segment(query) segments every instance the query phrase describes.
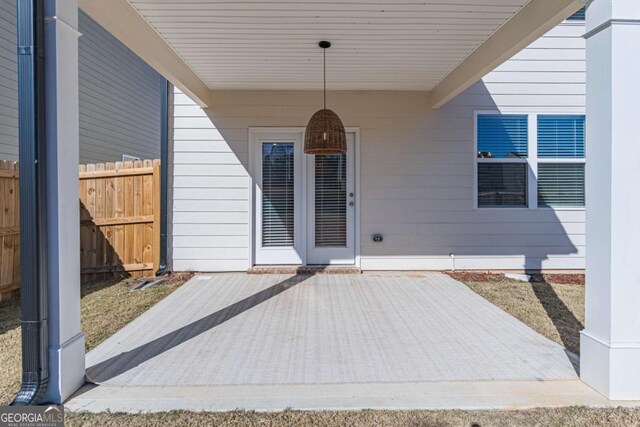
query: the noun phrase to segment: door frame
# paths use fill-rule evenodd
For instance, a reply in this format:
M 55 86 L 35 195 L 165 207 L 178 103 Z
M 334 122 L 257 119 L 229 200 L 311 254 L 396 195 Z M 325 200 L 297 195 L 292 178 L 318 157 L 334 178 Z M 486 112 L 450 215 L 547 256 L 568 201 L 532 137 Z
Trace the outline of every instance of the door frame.
M 249 192 L 248 197 L 250 242 L 248 250 L 249 267 L 255 266 L 255 255 L 257 238 L 255 201 L 256 195 L 255 187 L 257 183 L 253 176 L 256 172 L 254 165 L 256 157 L 262 154 L 256 148 L 258 135 L 266 133 L 297 134 L 301 135 L 304 142 L 305 127 L 248 127 L 248 156 L 247 167 L 249 174 Z M 355 154 L 354 162 L 355 194 L 355 218 L 354 231 L 355 245 L 354 266 L 359 268 L 361 264 L 361 256 L 360 252 L 361 240 L 360 234 L 361 228 L 360 193 L 361 189 L 360 180 L 360 127 L 345 127 L 345 132 L 354 134 Z M 303 241 L 301 255 L 306 266 L 307 260 L 307 203 L 304 199 L 302 209 L 302 219 Z M 303 157 L 302 162 L 302 187 L 306 193 L 307 183 L 307 163 Z
M 351 266 L 355 265 L 355 247 L 356 235 L 354 234 L 357 213 L 355 209 L 356 196 L 355 157 L 355 135 L 349 131 L 347 134 L 347 143 L 348 151 L 345 156 L 346 162 L 347 186 L 345 196 L 345 203 L 349 202 L 353 202 L 353 207 L 347 206 L 345 211 L 347 228 L 346 243 L 346 247 L 319 247 L 315 246 L 315 198 L 316 192 L 315 185 L 315 159 L 308 156 L 302 160 L 307 162 L 307 185 L 305 189 L 307 208 L 306 224 L 307 228 L 306 233 L 306 242 L 307 247 L 306 256 L 306 261 L 307 265 L 324 265 L 315 262 L 322 258 L 332 259 L 327 265 L 343 266 L 344 265 Z M 348 255 L 348 260 L 346 264 L 340 255 L 341 252 Z M 353 193 L 353 198 L 347 197 L 348 193 Z M 353 256 L 353 263 L 350 262 Z

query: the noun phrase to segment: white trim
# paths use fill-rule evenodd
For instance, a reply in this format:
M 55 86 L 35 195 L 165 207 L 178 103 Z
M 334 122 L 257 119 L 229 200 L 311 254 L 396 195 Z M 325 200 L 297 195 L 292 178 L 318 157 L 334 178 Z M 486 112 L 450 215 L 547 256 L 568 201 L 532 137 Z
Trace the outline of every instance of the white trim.
M 361 225 L 360 196 L 361 185 L 360 172 L 360 128 L 345 128 L 346 132 L 352 132 L 355 136 L 355 181 L 355 266 L 359 268 L 361 267 Z
M 519 52 L 584 6 L 584 0 L 531 0 L 460 63 L 435 86 L 431 92 L 431 98 L 432 108 L 438 109 L 493 70 Z
M 86 338 L 83 332 L 78 333 L 62 343 L 48 346 L 48 351 L 50 363 L 59 368 L 49 371 L 49 384 L 44 397 L 45 401 L 52 402 L 63 403 L 77 390 L 85 383 L 85 344 Z
M 609 19 L 598 26 L 589 31 L 583 35 L 583 39 L 588 39 L 592 37 L 610 27 L 614 25 L 640 25 L 640 19 Z
M 538 158 L 538 164 L 542 163 L 563 164 L 563 163 L 570 164 L 585 164 L 586 162 L 586 158 L 550 158 L 544 157 L 546 158 Z
M 538 193 L 537 189 L 538 183 L 538 169 L 537 165 L 538 155 L 538 147 L 537 138 L 538 134 L 537 130 L 538 114 L 528 114 L 528 136 L 527 161 L 527 205 L 529 209 L 538 209 Z
M 254 192 L 255 183 L 253 167 L 255 154 L 254 155 L 252 130 L 250 127 L 247 132 L 247 149 L 248 153 L 247 156 L 248 174 L 249 178 L 248 183 L 249 184 L 248 199 L 249 238 L 248 251 L 248 268 L 251 268 L 255 263 L 255 241 L 254 237 L 255 229 L 255 211 L 254 207 L 255 191 Z
M 473 177 L 473 209 L 485 211 L 496 210 L 500 211 L 509 210 L 514 210 L 518 211 L 525 210 L 568 211 L 584 211 L 586 207 L 558 207 L 538 206 L 538 165 L 542 163 L 551 164 L 585 164 L 586 169 L 586 158 L 542 158 L 538 156 L 538 117 L 547 115 L 560 116 L 586 115 L 584 111 L 573 110 L 559 113 L 550 113 L 532 109 L 510 108 L 491 110 L 474 110 L 473 115 Z M 498 206 L 478 207 L 478 163 L 527 163 L 528 167 L 527 186 L 527 206 L 518 207 L 514 206 L 496 207 Z M 528 145 L 526 158 L 478 158 L 478 141 L 477 124 L 479 115 L 526 115 L 528 119 Z
M 351 266 L 355 265 L 355 242 L 357 238 L 355 230 L 356 217 L 355 202 L 356 191 L 355 186 L 355 134 L 347 131 L 346 175 L 347 184 L 346 193 L 353 193 L 351 200 L 354 206 L 346 208 L 346 245 L 342 247 L 315 247 L 315 172 L 315 156 L 306 156 L 307 168 L 307 180 L 306 195 L 307 213 L 306 218 L 307 228 L 306 232 L 307 258 L 307 265 L 346 265 Z M 346 198 L 343 203 L 348 203 Z
M 248 166 L 257 179 L 253 181 L 253 188 L 254 194 L 253 201 L 254 219 L 260 218 L 262 208 L 261 204 L 257 202 L 262 193 L 261 189 L 256 185 L 258 177 L 262 176 L 262 160 L 261 149 L 262 143 L 293 143 L 294 147 L 294 235 L 293 246 L 281 247 L 262 247 L 260 244 L 262 240 L 262 221 L 254 220 L 253 226 L 253 238 L 255 250 L 254 255 L 254 262 L 266 265 L 270 264 L 277 265 L 299 265 L 305 263 L 306 255 L 304 234 L 306 227 L 305 206 L 303 195 L 306 187 L 306 162 L 302 152 L 304 133 L 299 131 L 295 132 L 280 132 L 276 130 L 251 134 L 250 147 L 254 152 L 252 156 L 253 164 Z M 260 255 L 261 260 L 257 260 Z
M 527 157 L 523 158 L 478 158 L 478 131 L 477 126 L 478 120 L 478 116 L 483 115 L 525 115 L 529 116 L 529 114 L 522 112 L 506 112 L 498 110 L 475 110 L 473 117 L 473 130 L 474 137 L 473 146 L 474 148 L 473 153 L 473 209 L 485 211 L 492 210 L 504 211 L 505 210 L 514 210 L 518 211 L 531 209 L 529 205 L 530 201 L 530 195 L 528 187 L 527 190 L 527 206 L 503 206 L 505 207 L 496 206 L 480 207 L 478 204 L 478 163 L 524 163 L 528 165 L 527 186 L 531 186 L 531 166 L 529 162 L 531 133 L 528 130 L 528 136 Z
M 528 157 L 516 158 L 481 158 L 477 157 L 478 162 L 481 163 L 528 163 L 527 158 Z
M 44 20 L 46 24 L 52 24 L 57 25 L 61 28 L 66 30 L 77 37 L 81 37 L 82 33 L 78 31 L 79 30 L 65 21 L 65 20 L 61 19 L 57 16 L 45 16 Z
M 249 176 L 249 186 L 248 209 L 250 222 L 249 227 L 250 239 L 248 259 L 250 268 L 256 265 L 255 255 L 256 247 L 256 217 L 255 200 L 256 198 L 254 172 L 254 164 L 256 160 L 255 146 L 254 142 L 255 134 L 264 133 L 301 133 L 303 141 L 306 127 L 248 127 L 248 154 Z M 361 189 L 360 175 L 361 171 L 360 160 L 360 127 L 345 127 L 345 132 L 354 134 L 355 152 L 355 163 L 354 167 L 355 183 L 355 258 L 355 262 L 354 266 L 359 268 L 361 265 L 361 211 L 360 207 L 361 201 L 360 193 Z M 302 186 L 306 189 L 307 181 L 306 161 L 302 161 L 302 167 L 303 179 Z M 304 230 L 306 231 L 307 203 L 303 203 L 302 212 Z M 304 233 L 305 243 L 302 245 L 301 254 L 305 263 L 307 258 L 306 249 L 306 233 Z
M 472 206 L 475 211 L 479 208 L 478 203 L 478 164 L 477 160 L 478 156 L 478 130 L 477 121 L 478 115 L 483 113 L 480 111 L 473 111 L 473 149 L 471 153 L 472 159 L 472 199 Z
M 138 12 L 127 0 L 79 0 L 79 7 L 95 21 L 184 93 L 192 99 L 202 108 L 208 108 L 211 104 L 211 90 L 193 70 L 190 66 Z
M 140 161 L 141 159 L 141 158 L 137 156 L 131 155 L 124 153 L 123 152 L 121 158 L 123 162 L 128 161 Z
M 636 342 L 618 341 L 608 341 L 589 331 L 585 329 L 580 332 L 581 335 L 589 338 L 597 342 L 602 345 L 607 347 L 611 349 L 640 349 L 640 343 Z

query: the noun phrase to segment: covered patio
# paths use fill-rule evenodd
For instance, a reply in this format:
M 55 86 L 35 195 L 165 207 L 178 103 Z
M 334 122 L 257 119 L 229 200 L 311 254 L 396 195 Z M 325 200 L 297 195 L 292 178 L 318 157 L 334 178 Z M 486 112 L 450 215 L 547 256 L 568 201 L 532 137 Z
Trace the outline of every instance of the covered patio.
M 21 277 L 27 317 L 24 322 L 25 348 L 25 395 L 48 384 L 44 400 L 63 403 L 85 383 L 85 377 L 103 385 L 84 391 L 70 402 L 71 408 L 89 408 L 87 401 L 115 410 L 135 402 L 154 411 L 150 386 L 177 409 L 181 396 L 193 396 L 198 388 L 211 395 L 247 396 L 247 387 L 255 387 L 254 399 L 286 393 L 287 399 L 269 403 L 268 408 L 291 406 L 309 390 L 306 407 L 317 401 L 339 407 L 336 397 L 366 395 L 355 407 L 385 407 L 406 386 L 413 404 L 426 406 L 424 396 L 448 396 L 450 402 L 469 393 L 504 408 L 516 403 L 527 407 L 526 393 L 553 396 L 535 400 L 535 405 L 564 401 L 557 396 L 568 396 L 570 404 L 605 404 L 608 399 L 640 400 L 640 292 L 637 256 L 639 197 L 628 197 L 629 184 L 640 181 L 638 127 L 640 12 L 636 0 L 482 0 L 465 9 L 460 1 L 419 2 L 418 9 L 384 11 L 377 2 L 356 1 L 351 9 L 313 11 L 318 2 L 271 2 L 243 3 L 240 10 L 216 10 L 220 3 L 140 0 L 49 0 L 40 14 L 21 9 L 22 27 L 19 50 L 21 73 L 21 189 L 22 259 L 32 261 Z M 456 282 L 436 273 L 347 276 L 247 276 L 239 274 L 201 275 L 85 357 L 84 335 L 81 330 L 77 188 L 78 140 L 78 46 L 77 15 L 79 7 L 166 78 L 195 105 L 183 105 L 196 135 L 215 134 L 225 138 L 220 157 L 244 161 L 216 165 L 231 175 L 209 180 L 223 187 L 241 181 L 245 187 L 214 192 L 242 207 L 220 215 L 241 216 L 242 245 L 173 248 L 180 269 L 194 271 L 243 271 L 253 244 L 245 230 L 251 220 L 249 175 L 230 176 L 248 164 L 248 136 L 250 126 L 299 126 L 308 116 L 299 112 L 318 105 L 306 95 L 321 88 L 321 68 L 308 59 L 321 39 L 338 39 L 354 48 L 336 49 L 335 90 L 395 90 L 400 118 L 374 116 L 383 99 L 374 105 L 345 104 L 345 112 L 374 128 L 382 121 L 390 127 L 374 145 L 392 144 L 401 129 L 429 116 L 441 119 L 455 133 L 457 117 L 441 113 L 456 96 L 587 4 L 587 150 L 586 323 L 581 340 L 580 380 L 562 348 L 546 340 Z M 410 270 L 415 253 L 401 241 L 392 261 Z M 199 402 L 195 408 L 264 407 L 231 399 L 220 404 Z M 421 144 L 405 145 L 396 167 L 403 168 Z M 183 215 L 198 226 L 208 214 L 199 206 Z M 213 128 L 208 115 L 222 110 L 227 114 L 215 123 L 228 134 Z M 359 264 L 361 235 L 354 232 L 354 261 Z M 451 212 L 444 209 L 433 215 L 436 224 L 446 221 Z M 102 394 L 128 396 L 119 407 Z M 448 268 L 449 255 L 438 254 L 438 269 Z M 430 135 L 442 130 L 432 123 L 418 129 Z M 393 37 L 379 39 L 378 26 L 393 30 Z M 370 153 L 370 171 L 385 163 Z M 479 221 L 493 220 L 498 209 L 485 211 Z M 372 191 L 368 209 L 394 200 L 377 201 Z M 477 219 L 476 209 L 462 212 L 460 217 Z M 208 19 L 215 19 L 223 29 L 213 31 Z M 331 27 L 313 24 L 320 15 Z M 395 213 L 379 212 L 378 218 L 388 219 Z M 386 145 L 378 152 L 393 151 L 396 146 Z M 276 100 L 277 105 L 262 105 L 265 99 Z M 525 214 L 532 217 L 542 211 L 535 208 Z M 258 91 L 237 96 L 234 91 Z M 410 98 L 402 90 L 415 91 Z
M 92 382 L 67 403 L 72 410 L 129 410 L 138 405 L 139 410 L 177 409 L 273 409 L 314 405 L 322 406 L 320 395 L 331 396 L 337 408 L 336 397 L 346 392 L 356 394 L 342 404 L 349 408 L 419 406 L 414 399 L 422 393 L 458 396 L 449 402 L 431 397 L 423 401 L 442 408 L 457 400 L 462 407 L 496 407 L 603 403 L 599 396 L 578 380 L 577 370 L 565 350 L 446 275 L 439 273 L 411 272 L 405 273 L 367 273 L 360 275 L 250 275 L 238 273 L 198 276 L 87 354 L 87 379 Z M 216 394 L 196 402 L 189 391 L 199 388 Z M 394 394 L 405 386 L 417 395 L 409 399 L 404 390 L 396 403 Z M 137 391 L 157 401 L 142 403 Z M 375 390 L 377 403 L 372 403 L 371 390 Z M 491 394 L 502 396 L 490 403 Z M 133 401 L 118 398 L 123 393 Z M 173 404 L 164 401 L 173 394 Z

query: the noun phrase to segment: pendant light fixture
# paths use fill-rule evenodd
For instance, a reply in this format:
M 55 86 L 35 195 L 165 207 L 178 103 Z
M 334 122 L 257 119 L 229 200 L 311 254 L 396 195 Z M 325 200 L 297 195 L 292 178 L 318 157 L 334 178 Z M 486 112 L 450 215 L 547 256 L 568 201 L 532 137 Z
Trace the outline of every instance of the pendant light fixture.
M 324 79 L 323 78 L 324 86 L 323 90 L 324 98 L 324 107 L 313 115 L 308 122 L 305 133 L 304 150 L 305 154 L 332 154 L 343 153 L 347 151 L 345 129 L 341 120 L 335 112 L 326 108 L 326 51 L 332 44 L 327 41 L 320 41 L 318 46 L 323 49 Z

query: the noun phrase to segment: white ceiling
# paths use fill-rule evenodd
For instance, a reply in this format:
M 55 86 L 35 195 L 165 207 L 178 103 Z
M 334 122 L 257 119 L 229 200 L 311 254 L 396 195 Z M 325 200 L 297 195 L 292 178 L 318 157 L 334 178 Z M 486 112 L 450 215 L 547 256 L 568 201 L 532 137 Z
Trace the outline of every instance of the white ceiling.
M 327 51 L 327 69 L 328 89 L 417 90 L 430 90 L 476 48 L 524 6 L 530 0 L 400 0 L 396 1 L 356 0 L 183 0 L 128 0 L 132 5 L 183 59 L 210 89 L 322 89 L 322 51 L 317 45 L 318 40 L 330 40 L 334 46 Z

